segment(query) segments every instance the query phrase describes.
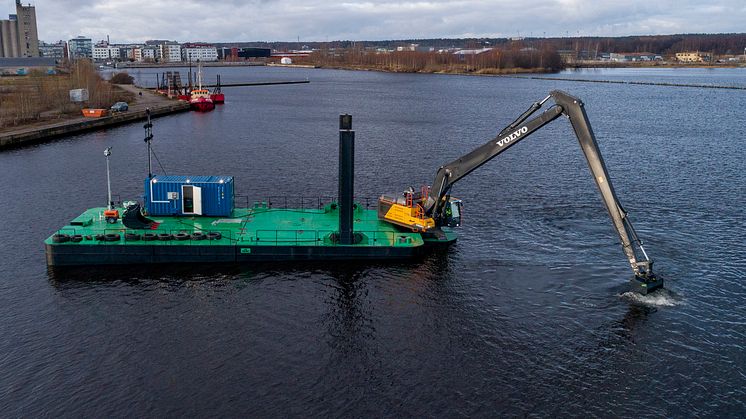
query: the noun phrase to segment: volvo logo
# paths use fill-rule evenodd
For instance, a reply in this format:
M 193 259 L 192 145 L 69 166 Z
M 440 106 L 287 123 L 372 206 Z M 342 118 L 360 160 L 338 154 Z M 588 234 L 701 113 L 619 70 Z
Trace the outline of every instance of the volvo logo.
M 524 134 L 529 130 L 525 126 L 515 131 L 509 135 L 499 140 L 498 140 L 496 144 L 501 147 L 504 145 L 506 145 L 522 136 Z

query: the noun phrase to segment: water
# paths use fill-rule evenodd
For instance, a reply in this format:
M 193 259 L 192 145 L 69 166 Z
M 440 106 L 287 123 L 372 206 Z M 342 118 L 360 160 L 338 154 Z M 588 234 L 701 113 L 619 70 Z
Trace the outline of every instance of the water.
M 728 86 L 746 88 L 746 77 L 744 77 L 744 68 L 720 68 L 712 67 L 690 68 L 673 68 L 636 68 L 602 69 L 585 68 L 579 69 L 569 69 L 556 74 L 549 75 L 545 77 L 575 79 L 622 81 L 628 81 L 658 83 Z
M 46 269 L 42 240 L 85 208 L 104 205 L 106 193 L 104 147 L 112 146 L 113 189 L 124 199 L 139 197 L 147 162 L 140 123 L 0 153 L 0 165 L 7 178 L 0 186 L 0 308 L 0 409 L 4 416 L 438 416 L 742 416 L 746 410 L 746 264 L 744 214 L 745 163 L 744 93 L 736 91 L 476 77 L 265 68 L 218 69 L 224 80 L 310 80 L 308 85 L 226 88 L 227 103 L 210 114 L 182 114 L 155 119 L 155 149 L 168 174 L 235 174 L 238 193 L 249 195 L 328 195 L 336 192 L 337 114 L 350 112 L 357 134 L 356 191 L 366 197 L 431 182 L 437 167 L 483 143 L 537 99 L 557 87 L 583 98 L 617 191 L 667 282 L 667 291 L 647 298 L 626 292 L 630 271 L 568 123 L 559 119 L 457 184 L 454 193 L 467 204 L 460 241 L 447 252 L 434 254 L 415 264 L 272 264 L 240 267 L 194 266 Z M 746 69 L 711 73 L 729 83 L 745 84 Z M 601 77 L 637 79 L 629 70 L 606 70 Z

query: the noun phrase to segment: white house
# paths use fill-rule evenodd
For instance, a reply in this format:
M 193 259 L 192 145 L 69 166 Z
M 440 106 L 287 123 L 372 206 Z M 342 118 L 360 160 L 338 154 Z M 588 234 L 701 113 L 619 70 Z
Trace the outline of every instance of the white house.
M 166 42 L 158 45 L 158 57 L 161 61 L 166 62 L 178 62 L 182 61 L 182 56 L 181 45 L 175 42 Z
M 141 52 L 142 60 L 145 61 L 154 61 L 156 57 L 156 47 L 147 46 L 143 48 L 142 47 Z
M 104 43 L 99 43 L 93 47 L 92 52 L 92 57 L 94 61 L 104 61 L 112 59 L 120 59 L 120 51 L 119 47 L 114 46 Z
M 182 54 L 183 61 L 190 61 L 194 62 L 198 61 L 217 61 L 218 59 L 217 49 L 214 45 L 204 44 L 192 43 L 183 45 Z

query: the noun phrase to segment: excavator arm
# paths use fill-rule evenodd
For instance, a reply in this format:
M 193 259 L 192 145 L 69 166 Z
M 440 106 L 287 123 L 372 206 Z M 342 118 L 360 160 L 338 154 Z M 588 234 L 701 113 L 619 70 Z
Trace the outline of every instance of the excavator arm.
M 639 291 L 646 293 L 662 286 L 662 280 L 653 274 L 652 269 L 653 262 L 648 257 L 626 213 L 616 195 L 582 102 L 578 99 L 562 91 L 555 90 L 541 101 L 534 104 L 492 140 L 463 156 L 439 168 L 428 196 L 421 196 L 420 203 L 424 219 L 432 219 L 435 228 L 449 224 L 450 206 L 452 200 L 450 193 L 451 187 L 459 180 L 549 123 L 563 115 L 569 118 L 571 124 L 620 240 L 624 252 L 634 273 L 640 284 Z M 541 108 L 551 98 L 554 105 L 529 121 L 531 116 Z
M 541 102 L 536 103 L 518 119 L 492 140 L 463 156 L 439 168 L 432 186 L 429 199 L 425 206 L 425 213 L 436 220 L 436 224 L 442 220 L 443 212 L 448 202 L 448 198 L 451 187 L 459 180 L 505 151 L 518 142 L 557 118 L 563 114 L 563 107 L 555 106 L 528 122 L 520 125 L 515 122 L 522 122 L 543 105 L 553 95 L 549 95 Z M 518 129 L 512 126 L 519 125 Z

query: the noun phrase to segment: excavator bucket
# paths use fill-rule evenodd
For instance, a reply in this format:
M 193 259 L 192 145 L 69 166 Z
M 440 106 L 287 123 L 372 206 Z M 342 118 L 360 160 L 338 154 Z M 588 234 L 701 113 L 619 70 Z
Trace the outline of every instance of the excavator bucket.
M 130 229 L 154 229 L 159 224 L 143 216 L 140 205 L 139 203 L 135 203 L 128 206 L 122 217 L 122 222 L 124 226 Z
M 650 275 L 643 277 L 639 277 L 637 276 L 630 281 L 634 291 L 643 295 L 646 295 L 655 291 L 663 288 L 664 282 L 662 278 L 656 275 Z

